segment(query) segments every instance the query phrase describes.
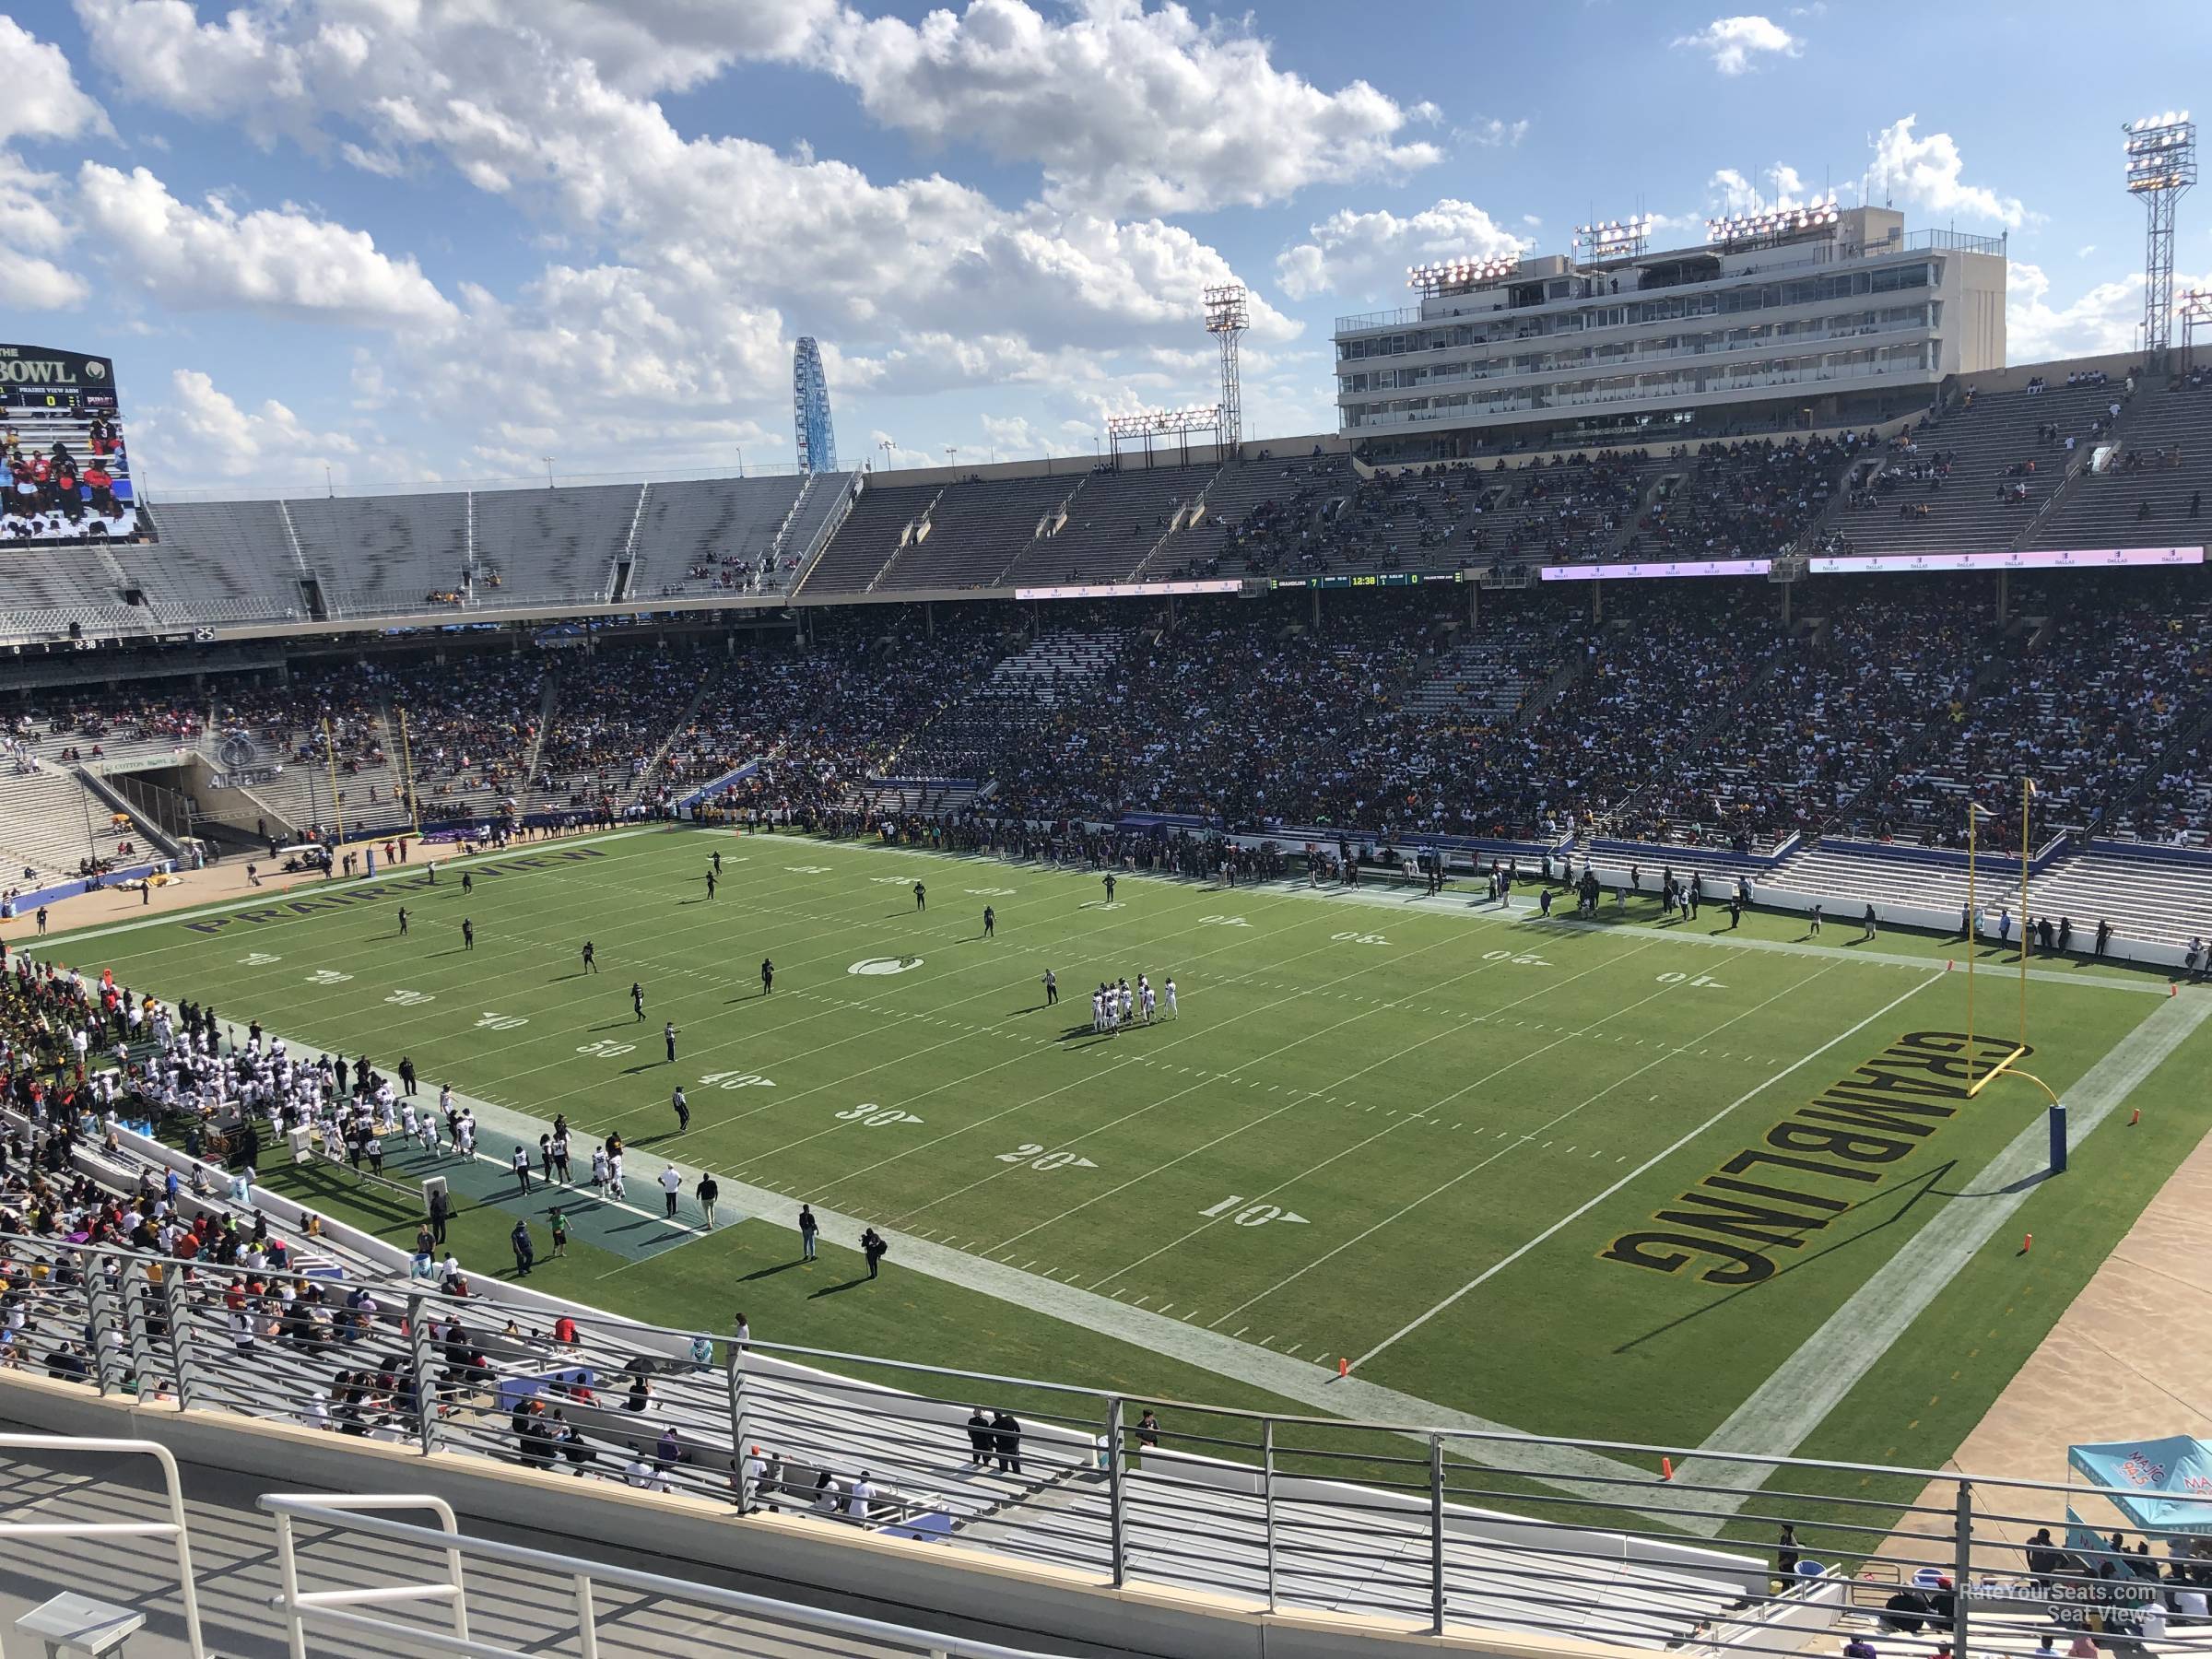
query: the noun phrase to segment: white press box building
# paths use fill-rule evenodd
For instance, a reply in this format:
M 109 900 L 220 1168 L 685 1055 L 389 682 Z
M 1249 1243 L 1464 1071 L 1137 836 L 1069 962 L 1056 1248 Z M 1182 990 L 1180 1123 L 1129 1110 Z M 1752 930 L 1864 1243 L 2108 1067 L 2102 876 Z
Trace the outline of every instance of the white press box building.
M 1908 232 L 1900 211 L 1825 204 L 1709 221 L 1702 244 L 1650 252 L 1648 218 L 1580 227 L 1573 254 L 1452 261 L 1413 267 L 1408 283 L 1423 295 L 1418 307 L 1338 319 L 1335 332 L 1340 428 L 1360 453 L 1376 462 L 1412 462 L 1560 446 L 1666 443 L 1688 437 L 1856 424 L 1924 406 L 1945 378 L 2005 365 L 2005 241 L 1942 229 Z

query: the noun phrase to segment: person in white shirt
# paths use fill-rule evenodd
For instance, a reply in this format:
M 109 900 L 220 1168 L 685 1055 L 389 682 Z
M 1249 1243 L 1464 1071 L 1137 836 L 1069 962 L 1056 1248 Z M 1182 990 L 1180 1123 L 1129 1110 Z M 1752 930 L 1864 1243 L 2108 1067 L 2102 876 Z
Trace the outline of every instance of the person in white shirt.
M 759 1447 L 756 1444 L 751 1447 L 742 1465 L 740 1485 L 741 1512 L 749 1512 L 757 1507 L 761 1480 L 767 1466 Z
M 1178 1016 L 1177 992 L 1174 981 L 1170 975 L 1163 982 L 1163 988 L 1166 1008 L 1169 1017 L 1174 1018 Z
M 665 1193 L 665 1215 L 667 1218 L 675 1218 L 677 1213 L 678 1196 L 682 1183 L 682 1178 L 674 1166 L 670 1165 L 664 1168 L 657 1181 Z
M 847 1514 L 852 1520 L 865 1524 L 868 1518 L 868 1504 L 875 1492 L 867 1471 L 863 1470 L 849 1489 L 846 1504 Z

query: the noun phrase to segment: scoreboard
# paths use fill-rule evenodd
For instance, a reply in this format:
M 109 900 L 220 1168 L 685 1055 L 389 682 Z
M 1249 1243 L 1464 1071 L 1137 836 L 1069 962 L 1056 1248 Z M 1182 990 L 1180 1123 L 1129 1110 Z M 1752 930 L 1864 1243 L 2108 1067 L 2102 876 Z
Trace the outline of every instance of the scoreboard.
M 95 413 L 112 418 L 119 413 L 112 359 L 43 347 L 0 344 L 0 410 L 52 411 L 57 414 L 80 414 L 88 420 Z
M 141 528 L 112 361 L 104 357 L 38 346 L 0 344 L 0 427 L 11 442 L 0 468 L 0 546 L 18 541 L 57 542 L 134 536 Z

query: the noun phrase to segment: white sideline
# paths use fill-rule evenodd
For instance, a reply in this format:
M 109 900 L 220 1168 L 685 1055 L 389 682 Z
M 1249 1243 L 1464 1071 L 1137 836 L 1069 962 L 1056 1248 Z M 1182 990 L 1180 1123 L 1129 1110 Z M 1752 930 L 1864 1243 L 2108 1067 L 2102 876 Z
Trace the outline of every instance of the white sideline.
M 1705 1448 L 1783 1457 L 1794 1453 L 1928 1307 L 1959 1270 L 2006 1226 L 2036 1188 L 2031 1178 L 2047 1166 L 2047 1128 L 2040 1117 L 2024 1129 L 1879 1268 L 1706 1440 Z M 2212 994 L 2195 992 L 2165 999 L 2066 1090 L 2069 1148 L 2077 1148 L 2212 1013 Z M 1771 1473 L 1771 1465 L 1702 1459 L 1685 1465 L 1679 1477 L 1690 1483 L 1735 1486 L 1747 1495 Z
M 1330 1416 L 1482 1433 L 1518 1433 L 1512 1427 L 1353 1378 L 1339 1379 L 1324 1365 L 1291 1358 L 1079 1288 L 888 1229 L 878 1229 L 891 1245 L 888 1272 L 912 1271 L 1115 1338 L 1218 1376 L 1315 1407 Z M 1488 1453 L 1477 1443 L 1454 1446 L 1452 1454 L 1471 1461 L 1547 1472 L 1559 1483 L 1586 1498 L 1592 1480 L 1653 1485 L 1653 1472 L 1577 1448 L 1518 1443 Z M 789 1230 L 795 1249 L 799 1200 L 730 1178 L 718 1177 L 724 1201 L 741 1215 Z M 456 1092 L 455 1099 L 472 1109 L 482 1130 L 534 1144 L 546 1124 L 528 1115 Z M 815 1212 L 824 1236 L 857 1241 L 863 1220 L 816 1205 Z M 626 1150 L 625 1160 L 650 1186 L 666 1161 L 641 1148 Z M 1677 1518 L 1675 1524 L 1705 1537 L 1716 1535 L 1724 1518 Z

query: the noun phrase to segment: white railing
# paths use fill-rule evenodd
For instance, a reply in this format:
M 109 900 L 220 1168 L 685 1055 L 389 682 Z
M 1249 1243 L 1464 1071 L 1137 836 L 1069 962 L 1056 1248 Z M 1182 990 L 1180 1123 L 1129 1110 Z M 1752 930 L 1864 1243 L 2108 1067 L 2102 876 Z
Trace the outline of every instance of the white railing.
M 432 1495 L 343 1496 L 268 1494 L 256 1501 L 275 1521 L 282 1593 L 277 1604 L 293 1659 L 308 1659 L 306 1633 L 311 1622 L 383 1641 L 394 1652 L 426 1649 L 488 1659 L 543 1659 L 544 1643 L 519 1648 L 472 1639 L 467 1616 L 466 1563 L 471 1559 L 517 1572 L 540 1574 L 567 1582 L 579 1659 L 597 1659 L 599 1650 L 598 1587 L 606 1586 L 658 1602 L 736 1616 L 765 1625 L 757 1641 L 724 1623 L 717 1628 L 716 1652 L 770 1658 L 792 1652 L 786 1632 L 841 1638 L 935 1659 L 1046 1659 L 1034 1652 L 955 1637 L 563 1555 L 465 1535 L 459 1532 L 452 1507 Z M 320 1591 L 301 1590 L 296 1522 L 342 1539 L 350 1534 L 441 1553 L 446 1565 L 442 1577 L 394 1585 Z M 450 1630 L 444 1633 L 359 1609 L 426 1604 L 446 1607 Z M 371 1511 L 429 1509 L 442 1524 L 437 1529 L 377 1518 Z
M 0 1522 L 0 1545 L 6 1546 L 9 1556 L 24 1566 L 33 1565 L 41 1552 L 36 1547 L 21 1548 L 17 1540 L 96 1540 L 105 1538 L 148 1538 L 169 1542 L 173 1547 L 187 1645 L 194 1659 L 206 1659 L 190 1548 L 188 1526 L 176 1461 L 168 1448 L 154 1441 L 21 1433 L 0 1434 L 0 1451 L 29 1452 L 48 1456 L 119 1453 L 152 1457 L 160 1468 L 169 1519 L 163 1522 Z

